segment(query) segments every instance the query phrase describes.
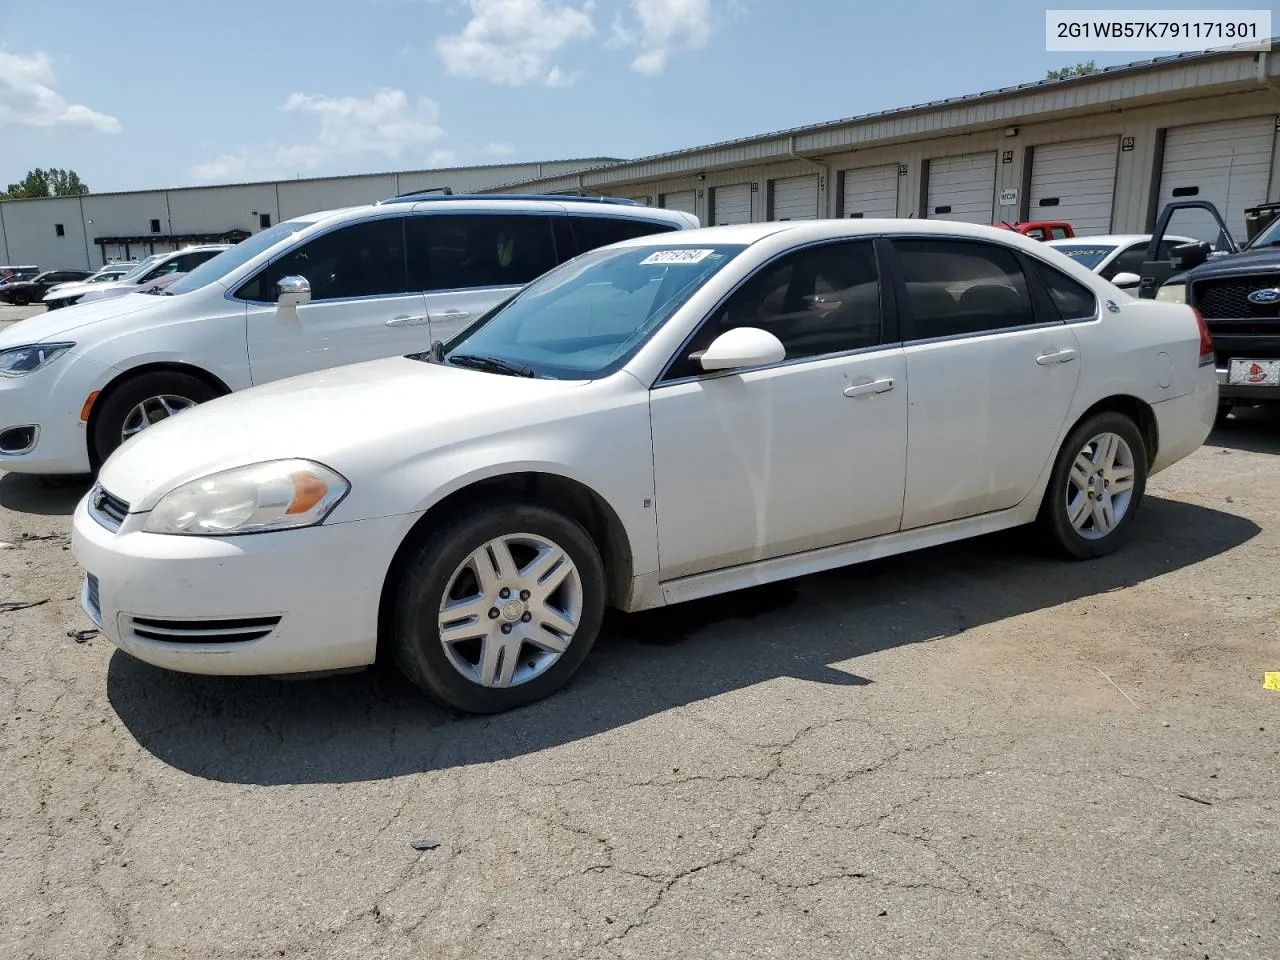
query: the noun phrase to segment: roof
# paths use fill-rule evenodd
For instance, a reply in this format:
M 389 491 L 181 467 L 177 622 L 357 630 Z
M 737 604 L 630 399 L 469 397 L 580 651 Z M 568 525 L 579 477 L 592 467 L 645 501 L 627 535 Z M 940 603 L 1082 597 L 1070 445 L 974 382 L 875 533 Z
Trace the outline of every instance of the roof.
M 1050 246 L 1067 245 L 1086 243 L 1105 243 L 1119 245 L 1141 241 L 1150 241 L 1152 234 L 1121 234 L 1078 236 L 1067 238 L 1063 238 L 1046 241 Z M 1190 238 L 1166 233 L 1166 239 L 1190 242 L 1197 242 Z

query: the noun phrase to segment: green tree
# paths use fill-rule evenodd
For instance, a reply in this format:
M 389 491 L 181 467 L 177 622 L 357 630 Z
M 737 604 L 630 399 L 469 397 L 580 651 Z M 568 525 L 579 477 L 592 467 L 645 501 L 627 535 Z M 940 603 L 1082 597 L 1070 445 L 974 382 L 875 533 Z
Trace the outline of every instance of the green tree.
M 1061 80 L 1079 76 L 1085 76 L 1099 71 L 1095 61 L 1091 60 L 1087 62 L 1082 62 L 1056 70 L 1049 70 L 1046 74 L 1046 80 Z
M 53 196 L 75 196 L 90 193 L 89 187 L 83 183 L 75 171 L 57 168 L 42 169 L 37 168 L 32 170 L 18 183 L 10 183 L 5 193 L 0 195 L 0 199 L 18 199 L 39 198 Z

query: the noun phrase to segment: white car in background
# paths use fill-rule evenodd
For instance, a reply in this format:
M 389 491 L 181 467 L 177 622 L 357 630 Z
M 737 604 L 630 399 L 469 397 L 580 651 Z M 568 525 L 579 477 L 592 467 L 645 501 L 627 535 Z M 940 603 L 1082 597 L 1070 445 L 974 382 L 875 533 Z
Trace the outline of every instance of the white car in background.
M 99 294 L 92 289 L 72 308 L 44 313 L 0 332 L 0 469 L 26 474 L 89 473 L 123 442 L 159 420 L 226 393 L 305 372 L 426 349 L 434 339 L 445 339 L 563 260 L 611 242 L 645 234 L 698 227 L 693 215 L 645 207 L 630 201 L 504 196 L 467 197 L 432 194 L 400 197 L 377 204 L 312 214 L 273 226 L 228 249 L 199 248 L 158 258 L 122 284 L 100 285 L 120 293 L 105 302 L 86 302 Z M 189 266 L 185 256 L 209 258 L 155 296 L 140 296 Z
M 186 273 L 230 248 L 231 244 L 208 244 L 196 246 L 190 246 L 177 251 L 152 255 L 139 263 L 127 274 L 114 282 L 94 285 L 79 292 L 64 293 L 60 291 L 55 297 L 45 296 L 44 301 L 49 309 L 89 303 L 124 296 L 131 293 L 140 292 L 140 288 L 170 274 Z
M 634 612 L 1036 522 L 1047 541 L 1072 558 L 1100 557 L 1128 538 L 1149 477 L 1196 450 L 1213 426 L 1218 387 L 1205 324 L 1189 306 L 1134 299 L 1041 243 L 997 228 L 911 219 L 759 223 L 640 238 L 589 253 L 551 271 L 450 339 L 422 353 L 305 375 L 221 399 L 151 429 L 115 452 L 74 515 L 73 551 L 86 573 L 81 602 L 106 636 L 131 655 L 169 669 L 212 674 L 294 673 L 366 666 L 382 651 L 429 694 L 458 709 L 491 713 L 545 697 L 575 673 L 595 640 L 606 605 Z
M 104 266 L 84 280 L 58 284 L 48 290 L 42 300 L 48 309 L 56 309 L 71 303 L 98 284 L 120 281 L 139 268 L 140 263 L 134 262 L 113 263 Z
M 1148 235 L 1107 235 L 1061 239 L 1047 241 L 1048 245 L 1104 278 L 1123 290 L 1136 292 L 1139 286 L 1142 265 L 1147 259 L 1147 252 L 1152 237 Z M 1172 260 L 1172 249 L 1182 244 L 1198 242 L 1191 238 L 1166 235 L 1160 246 L 1156 260 Z

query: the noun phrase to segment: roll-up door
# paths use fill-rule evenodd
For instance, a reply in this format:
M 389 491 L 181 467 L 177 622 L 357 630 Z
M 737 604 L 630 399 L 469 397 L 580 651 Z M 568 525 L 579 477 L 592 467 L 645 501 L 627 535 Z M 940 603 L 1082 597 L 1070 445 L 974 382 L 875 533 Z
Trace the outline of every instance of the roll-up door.
M 1028 220 L 1062 220 L 1070 223 L 1077 235 L 1099 235 L 1111 232 L 1113 202 L 1116 177 L 1118 141 L 1115 137 L 1041 145 L 1033 148 Z
M 891 218 L 897 216 L 897 199 L 899 178 L 897 164 L 841 171 L 842 185 L 841 216 L 848 218 Z
M 1211 201 L 1218 209 L 1238 242 L 1245 237 L 1244 210 L 1248 207 L 1266 201 L 1275 135 L 1275 118 L 1268 116 L 1171 128 L 1166 132 L 1160 190 L 1160 207 L 1174 199 L 1199 199 Z M 1212 242 L 1217 239 L 1218 229 L 1208 213 L 1178 212 L 1169 226 L 1170 231 Z
M 928 161 L 928 194 L 926 217 L 933 219 L 988 224 L 992 222 L 995 182 L 996 158 L 994 152 L 933 159 Z
M 695 192 L 691 190 L 668 193 L 661 196 L 660 206 L 666 209 L 695 214 Z
M 818 215 L 818 175 L 813 175 L 780 179 L 771 182 L 772 200 L 771 219 L 776 221 L 817 219 Z
M 714 225 L 727 225 L 751 222 L 751 192 L 749 183 L 712 187 L 711 200 L 711 220 Z

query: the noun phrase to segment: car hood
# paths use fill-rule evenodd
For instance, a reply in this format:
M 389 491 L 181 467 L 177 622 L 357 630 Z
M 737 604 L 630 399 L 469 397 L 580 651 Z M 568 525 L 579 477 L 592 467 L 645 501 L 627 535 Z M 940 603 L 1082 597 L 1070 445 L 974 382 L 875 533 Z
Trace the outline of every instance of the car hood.
M 66 297 L 75 296 L 96 289 L 100 289 L 114 284 L 109 281 L 101 281 L 94 283 L 82 281 L 73 281 L 55 285 L 46 292 L 45 299 L 60 299 Z
M 91 324 L 140 312 L 157 306 L 156 298 L 143 295 L 138 295 L 85 304 L 78 304 L 34 316 L 15 323 L 0 332 L 0 349 L 8 347 L 64 338 L 74 331 Z
M 1183 283 L 1210 278 L 1280 272 L 1280 247 L 1268 247 L 1256 250 L 1248 250 L 1232 255 L 1213 259 L 1195 268 L 1172 277 L 1165 283 Z
M 506 430 L 564 412 L 564 395 L 581 389 L 587 381 L 563 381 L 505 376 L 397 357 L 339 367 L 275 382 L 220 398 L 154 425 L 119 448 L 99 471 L 103 487 L 130 503 L 132 512 L 149 511 L 164 494 L 185 482 L 234 467 L 278 459 L 303 458 L 320 462 L 353 480 L 390 468 L 396 463 L 485 433 Z

